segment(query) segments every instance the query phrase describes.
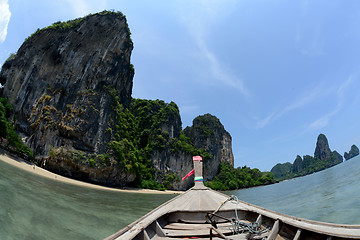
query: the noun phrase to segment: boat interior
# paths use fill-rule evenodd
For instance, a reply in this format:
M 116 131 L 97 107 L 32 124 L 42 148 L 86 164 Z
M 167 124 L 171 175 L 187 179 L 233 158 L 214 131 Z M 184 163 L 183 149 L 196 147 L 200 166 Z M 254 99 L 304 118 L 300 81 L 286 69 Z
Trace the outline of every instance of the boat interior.
M 340 240 L 344 238 L 333 237 L 297 228 L 257 213 L 249 211 L 233 211 L 220 211 L 215 214 L 208 212 L 199 212 L 179 211 L 166 214 L 156 220 L 137 235 L 134 239 L 139 240 L 148 240 L 152 239 L 156 240 L 167 239 L 212 239 L 216 240 L 221 239 L 265 239 L 288 240 L 313 239 L 318 240 L 322 239 L 327 240 Z
M 202 164 L 201 157 L 195 156 L 194 158 L 195 186 L 184 193 L 168 201 L 118 232 L 107 238 L 107 240 L 127 240 L 131 239 L 140 240 L 196 239 L 203 240 L 208 239 L 221 240 L 219 239 L 232 240 L 262 239 L 271 240 L 339 240 L 360 239 L 360 225 L 349 225 L 325 223 L 298 218 L 279 213 L 269 210 L 241 201 L 235 196 L 229 196 L 212 190 L 204 186 L 203 182 L 198 180 L 202 180 Z

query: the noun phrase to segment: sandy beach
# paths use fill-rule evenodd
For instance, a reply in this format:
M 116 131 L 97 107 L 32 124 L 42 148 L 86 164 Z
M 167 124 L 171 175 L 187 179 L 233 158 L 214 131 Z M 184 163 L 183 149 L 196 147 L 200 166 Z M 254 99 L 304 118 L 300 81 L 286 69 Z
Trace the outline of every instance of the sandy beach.
M 163 194 L 179 194 L 184 193 L 181 191 L 174 191 L 168 190 L 164 191 L 160 191 L 148 189 L 142 189 L 130 188 L 122 189 L 107 187 L 80 181 L 65 177 L 51 172 L 39 167 L 20 158 L 13 156 L 1 149 L 0 154 L 0 160 L 6 163 L 26 171 L 51 179 L 69 184 L 77 185 L 79 186 L 105 190 L 111 191 L 126 192 L 140 193 Z

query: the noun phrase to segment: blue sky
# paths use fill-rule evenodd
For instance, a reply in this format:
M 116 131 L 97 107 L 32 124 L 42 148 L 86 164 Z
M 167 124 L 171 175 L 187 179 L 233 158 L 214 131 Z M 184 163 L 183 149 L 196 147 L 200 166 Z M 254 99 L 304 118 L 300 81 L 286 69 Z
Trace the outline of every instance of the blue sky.
M 0 64 L 4 63 L 9 54 L 17 51 L 24 39 L 40 28 L 46 27 L 57 21 L 64 21 L 101 11 L 105 9 L 120 11 L 126 14 L 134 45 L 131 61 L 135 67 L 133 98 L 160 99 L 168 102 L 173 101 L 178 104 L 184 128 L 189 125 L 196 116 L 208 113 L 216 115 L 231 135 L 236 167 L 245 165 L 265 171 L 280 162 L 294 161 L 297 155 L 313 155 L 317 137 L 321 132 L 327 136 L 331 148 L 342 154 L 355 144 L 360 148 L 360 92 L 360 1 L 354 0 L 313 1 L 299 0 L 217 0 L 201 1 L 186 0 L 160 1 L 108 0 L 104 1 L 68 0 L 51 1 L 39 0 L 0 0 Z

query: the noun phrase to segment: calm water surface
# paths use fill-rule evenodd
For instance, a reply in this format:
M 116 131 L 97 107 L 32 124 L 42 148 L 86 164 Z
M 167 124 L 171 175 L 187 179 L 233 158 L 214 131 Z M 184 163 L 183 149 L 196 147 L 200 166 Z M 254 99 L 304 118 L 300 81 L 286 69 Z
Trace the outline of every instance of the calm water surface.
M 124 193 L 93 189 L 71 185 L 42 177 L 19 169 L 0 161 L 0 239 L 60 239 L 102 239 L 114 233 L 159 205 L 175 196 L 170 194 L 154 194 Z
M 241 200 L 279 212 L 304 218 L 320 221 L 336 223 L 353 224 L 360 224 L 360 157 L 357 156 L 341 164 L 317 173 L 302 177 L 267 186 L 236 191 L 226 193 L 230 195 L 236 195 Z
M 101 239 L 117 231 L 128 224 L 174 196 L 175 195 L 155 194 L 123 193 L 85 188 L 55 181 L 23 171 L 0 161 L 0 239 L 78 239 L 82 238 L 93 239 Z M 305 218 L 316 220 L 338 223 L 360 224 L 360 158 L 356 157 L 337 166 L 312 175 L 291 180 L 268 186 L 236 191 L 226 193 L 236 195 L 242 200 L 280 212 Z

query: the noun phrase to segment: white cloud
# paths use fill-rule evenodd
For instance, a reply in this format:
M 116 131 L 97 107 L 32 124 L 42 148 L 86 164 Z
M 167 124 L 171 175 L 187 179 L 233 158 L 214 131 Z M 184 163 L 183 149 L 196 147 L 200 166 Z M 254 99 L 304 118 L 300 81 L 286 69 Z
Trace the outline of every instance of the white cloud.
M 345 100 L 345 92 L 350 85 L 355 81 L 357 75 L 353 74 L 344 82 L 342 82 L 340 86 L 325 86 L 324 84 L 320 84 L 316 87 L 311 90 L 312 91 L 307 91 L 302 95 L 286 106 L 280 111 L 275 111 L 271 113 L 267 116 L 263 118 L 253 117 L 256 122 L 256 129 L 260 129 L 265 127 L 269 124 L 278 119 L 287 113 L 298 109 L 302 107 L 307 106 L 316 101 L 327 96 L 336 96 L 337 101 L 335 106 L 333 110 L 327 113 L 310 123 L 307 130 L 318 130 L 327 126 L 333 116 L 334 116 L 343 108 Z
M 314 1 L 303 0 L 301 3 L 301 10 L 302 16 L 299 23 L 295 36 L 295 43 L 299 51 L 304 55 L 310 57 L 315 57 L 325 55 L 327 54 L 325 50 L 326 39 L 325 35 L 324 26 L 326 26 L 327 22 L 326 20 L 322 18 L 321 14 L 314 14 Z
M 271 113 L 270 115 L 264 118 L 260 119 L 256 117 L 253 117 L 256 122 L 256 129 L 260 129 L 265 127 L 267 125 L 272 121 L 273 121 L 276 115 L 276 113 Z
M 310 104 L 318 99 L 323 97 L 328 94 L 333 92 L 335 88 L 324 88 L 322 84 L 321 84 L 316 87 L 311 89 L 312 90 L 307 91 L 296 99 L 286 106 L 280 111 L 275 111 L 271 113 L 266 117 L 264 118 L 260 118 L 254 117 L 254 118 L 256 122 L 256 128 L 259 129 L 263 128 L 269 124 L 277 119 L 278 119 L 287 113 L 295 110 Z
M 318 130 L 323 128 L 327 126 L 329 122 L 330 117 L 334 114 L 329 114 L 327 115 L 326 115 L 316 120 L 309 125 L 308 129 L 311 130 Z
M 284 108 L 284 110 L 279 114 L 282 115 L 291 111 L 307 105 L 312 103 L 314 101 L 329 94 L 333 92 L 335 88 L 329 87 L 325 87 L 323 83 L 322 85 L 321 82 L 319 85 L 315 87 L 311 90 L 307 91 L 293 102 Z
M 66 0 L 66 1 L 71 7 L 75 13 L 77 17 L 81 17 L 89 14 L 104 10 L 106 9 L 107 1 L 105 0 L 100 1 L 90 0 Z
M 356 78 L 354 74 L 351 74 L 349 78 L 338 87 L 336 93 L 337 103 L 333 111 L 330 112 L 319 118 L 313 122 L 309 125 L 308 130 L 318 130 L 325 127 L 329 124 L 331 118 L 334 116 L 343 108 L 345 100 L 344 99 L 344 93 L 349 86 L 354 80 Z
M 90 13 L 90 8 L 88 4 L 87 4 L 85 0 L 66 0 L 66 1 L 71 7 L 75 13 L 77 17 L 84 16 Z
M 4 42 L 6 38 L 7 34 L 7 30 L 8 24 L 10 20 L 11 14 L 9 7 L 8 1 L 6 0 L 0 0 L 0 42 Z
M 327 54 L 324 50 L 325 40 L 323 36 L 323 32 L 322 28 L 320 24 L 315 24 L 311 26 L 307 29 L 306 30 L 304 26 L 302 30 L 298 30 L 298 31 L 295 38 L 296 43 L 300 49 L 299 49 L 302 54 L 306 56 L 313 57 L 321 56 Z
M 194 39 L 200 52 L 199 55 L 204 56 L 210 73 L 212 78 L 228 86 L 239 90 L 243 96 L 248 97 L 251 95 L 246 87 L 244 80 L 230 73 L 226 70 L 226 66 L 220 61 L 214 52 L 208 46 L 207 40 L 209 32 L 213 23 L 231 10 L 236 2 L 232 0 L 225 1 L 223 0 L 211 0 L 209 1 L 201 0 L 199 1 L 179 1 L 179 17 L 182 23 L 183 22 Z

